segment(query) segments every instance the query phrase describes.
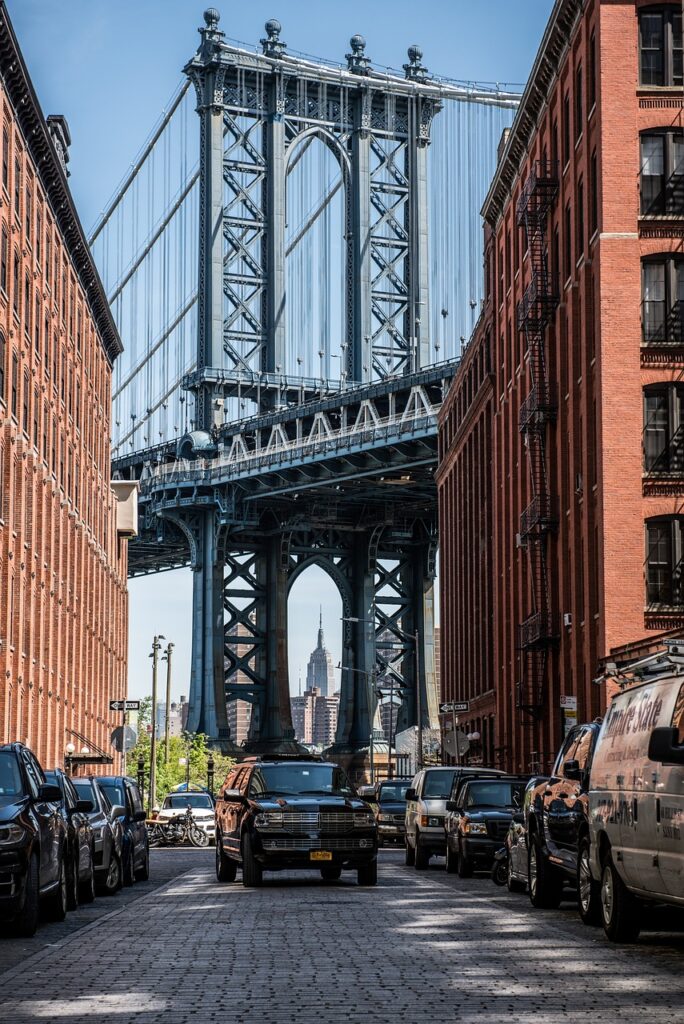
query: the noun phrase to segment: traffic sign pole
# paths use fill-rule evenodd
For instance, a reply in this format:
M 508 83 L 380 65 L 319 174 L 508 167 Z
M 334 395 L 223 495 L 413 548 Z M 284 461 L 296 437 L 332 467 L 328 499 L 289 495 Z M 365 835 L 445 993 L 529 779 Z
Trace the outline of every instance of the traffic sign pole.
M 453 734 L 455 742 L 456 762 L 457 766 L 461 765 L 460 764 L 460 756 L 456 733 L 456 727 L 457 723 L 455 711 L 455 705 L 452 701 L 452 726 Z

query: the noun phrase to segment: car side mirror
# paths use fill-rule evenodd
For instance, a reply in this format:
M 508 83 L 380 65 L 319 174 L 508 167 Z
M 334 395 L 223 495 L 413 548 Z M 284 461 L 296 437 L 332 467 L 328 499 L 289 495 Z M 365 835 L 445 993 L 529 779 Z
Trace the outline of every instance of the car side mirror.
M 59 786 L 55 784 L 48 784 L 40 785 L 38 796 L 38 800 L 46 802 L 61 802 L 62 798 L 62 794 Z
M 226 789 L 223 794 L 223 799 L 228 802 L 235 801 L 242 801 L 242 792 L 238 789 Z
M 146 821 L 147 816 L 145 811 L 141 810 L 134 813 L 132 817 L 134 822 L 138 823 Z
M 417 799 L 417 794 L 415 788 L 408 788 L 405 795 L 405 801 L 413 801 Z
M 121 817 L 125 817 L 126 811 L 124 807 L 119 805 L 113 805 L 111 811 L 112 816 L 117 818 Z
M 677 728 L 665 727 L 658 727 L 651 732 L 648 749 L 648 758 L 652 761 L 663 764 L 684 764 L 684 745 L 679 744 L 679 734 Z
M 80 813 L 91 813 L 94 809 L 94 803 L 90 800 L 85 799 L 76 801 L 75 810 Z
M 460 806 L 457 802 L 449 799 L 446 803 L 446 810 L 452 812 L 457 813 L 461 810 Z
M 583 773 L 578 761 L 574 759 L 570 759 L 563 764 L 563 777 L 569 780 L 578 781 L 582 780 Z

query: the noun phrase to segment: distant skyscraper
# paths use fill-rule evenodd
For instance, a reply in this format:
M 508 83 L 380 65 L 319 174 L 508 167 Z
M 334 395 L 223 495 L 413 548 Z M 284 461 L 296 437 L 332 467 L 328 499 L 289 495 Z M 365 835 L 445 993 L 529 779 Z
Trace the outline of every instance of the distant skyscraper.
M 307 671 L 306 689 L 310 691 L 315 688 L 319 689 L 321 695 L 325 697 L 332 696 L 335 687 L 334 670 L 331 653 L 325 648 L 321 610 L 319 625 L 317 646 L 310 656 Z

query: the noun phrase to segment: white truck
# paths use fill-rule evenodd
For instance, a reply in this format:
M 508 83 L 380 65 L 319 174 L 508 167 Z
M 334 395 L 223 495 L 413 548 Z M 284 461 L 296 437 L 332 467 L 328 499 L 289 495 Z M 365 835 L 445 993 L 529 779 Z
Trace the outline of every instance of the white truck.
M 668 674 L 627 688 L 613 699 L 602 725 L 594 753 L 589 790 L 590 866 L 593 883 L 598 889 L 600 913 L 607 937 L 616 942 L 635 942 L 640 932 L 639 902 L 644 901 L 670 904 L 684 908 L 684 674 Z

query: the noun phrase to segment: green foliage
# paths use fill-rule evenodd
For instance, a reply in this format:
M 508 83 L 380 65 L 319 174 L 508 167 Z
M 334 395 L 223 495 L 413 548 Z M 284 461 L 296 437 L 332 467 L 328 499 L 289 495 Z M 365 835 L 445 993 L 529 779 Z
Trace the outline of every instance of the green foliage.
M 235 760 L 209 749 L 207 735 L 185 733 L 181 736 L 170 737 L 168 761 L 166 761 L 164 736 L 163 729 L 157 738 L 156 765 L 156 803 L 160 803 L 168 792 L 186 781 L 188 777 L 188 765 L 180 763 L 181 759 L 189 759 L 189 782 L 202 787 L 207 787 L 207 764 L 210 755 L 214 759 L 214 792 L 219 789 Z M 140 757 L 144 765 L 146 797 L 149 780 L 151 745 L 151 733 L 147 731 L 151 721 L 151 698 L 142 699 L 138 719 L 138 740 L 135 747 L 128 754 L 128 773 L 136 778 Z

